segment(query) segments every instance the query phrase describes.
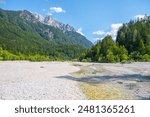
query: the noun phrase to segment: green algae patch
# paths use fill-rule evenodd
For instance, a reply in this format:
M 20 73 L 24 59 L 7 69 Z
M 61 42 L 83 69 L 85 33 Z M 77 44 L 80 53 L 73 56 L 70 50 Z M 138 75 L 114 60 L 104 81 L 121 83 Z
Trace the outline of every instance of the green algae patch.
M 115 87 L 110 84 L 100 84 L 96 85 L 84 83 L 82 85 L 81 83 L 81 88 L 83 92 L 89 100 L 128 100 L 132 99 L 131 95 L 130 97 L 122 91 L 119 89 L 116 88 L 118 87 Z

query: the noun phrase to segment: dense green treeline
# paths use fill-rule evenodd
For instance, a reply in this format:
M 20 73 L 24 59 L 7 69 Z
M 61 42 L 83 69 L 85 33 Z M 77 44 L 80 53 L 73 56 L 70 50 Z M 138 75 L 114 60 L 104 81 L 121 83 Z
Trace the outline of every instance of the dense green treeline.
M 128 52 L 124 46 L 118 46 L 113 40 L 111 36 L 107 36 L 101 41 L 100 41 L 94 46 L 90 49 L 88 50 L 86 50 L 86 52 L 82 54 L 81 58 L 80 56 L 80 61 L 86 61 L 101 62 L 114 62 L 127 61 L 128 59 Z
M 122 27 L 118 32 L 118 33 L 117 37 L 116 42 L 120 45 L 126 46 L 125 47 L 128 51 L 129 55 L 132 55 L 134 60 L 138 61 L 142 59 L 140 58 L 145 55 L 146 56 L 150 55 L 150 17 L 146 16 L 145 17 L 144 19 L 139 19 L 136 21 L 131 21 L 127 24 L 124 24 Z
M 90 49 L 86 50 L 81 56 L 79 59 L 81 61 L 103 62 L 107 62 L 107 63 L 111 62 L 112 63 L 117 62 L 136 61 L 150 61 L 150 17 L 146 16 L 145 17 L 144 19 L 139 19 L 135 21 L 131 21 L 128 23 L 123 25 L 119 30 L 117 36 L 116 41 L 113 40 L 111 36 L 107 36 L 101 41 L 100 41 L 94 46 Z
M 81 47 L 80 49 L 78 46 L 72 45 L 74 46 L 68 45 L 62 45 L 56 49 L 58 50 L 56 51 L 52 51 L 54 52 L 50 54 L 52 55 L 41 54 L 37 53 L 37 54 L 30 53 L 24 54 L 20 53 L 16 54 L 11 52 L 7 50 L 2 50 L 4 49 L 0 48 L 0 58 L 1 62 L 3 60 L 23 60 L 38 61 L 56 61 L 71 60 L 77 60 L 77 56 L 78 58 L 82 52 L 86 50 L 85 49 Z M 63 50 L 61 49 L 64 48 Z M 61 55 L 59 54 L 62 53 Z
M 54 59 L 49 58 L 48 56 L 38 55 L 39 54 L 35 55 L 26 55 L 22 54 L 16 55 L 6 50 L 3 50 L 1 47 L 0 50 L 0 61 L 2 61 L 6 60 L 4 61 L 9 60 L 23 60 L 38 61 L 49 61 Z

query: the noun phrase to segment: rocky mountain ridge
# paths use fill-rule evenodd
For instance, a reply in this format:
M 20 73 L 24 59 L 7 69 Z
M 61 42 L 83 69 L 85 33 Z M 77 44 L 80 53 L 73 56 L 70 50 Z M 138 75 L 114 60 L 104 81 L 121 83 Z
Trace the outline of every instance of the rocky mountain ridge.
M 23 10 L 20 14 L 21 17 L 29 21 L 32 21 L 33 23 L 38 22 L 43 23 L 43 24 L 52 26 L 59 29 L 63 31 L 63 32 L 70 31 L 76 32 L 76 31 L 73 27 L 68 24 L 64 24 L 56 20 L 50 15 L 49 15 L 45 17 L 37 13 L 33 13 L 29 11 L 25 10 Z

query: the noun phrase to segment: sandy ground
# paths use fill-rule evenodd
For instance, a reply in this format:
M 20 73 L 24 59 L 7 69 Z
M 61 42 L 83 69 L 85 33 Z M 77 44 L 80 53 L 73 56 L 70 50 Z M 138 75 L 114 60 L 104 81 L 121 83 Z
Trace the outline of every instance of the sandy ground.
M 85 99 L 108 100 L 124 100 L 139 99 L 150 100 L 150 63 L 142 63 L 120 64 L 121 63 L 113 64 L 91 63 L 69 62 L 36 62 L 18 61 L 16 62 L 0 62 L 0 99 L 6 100 L 8 99 L 27 100 L 25 99 L 34 100 L 81 100 Z
M 75 72 L 79 70 L 79 68 L 70 65 L 69 63 L 65 62 L 0 62 L 0 99 L 15 99 L 20 100 L 18 99 L 25 100 L 27 99 L 32 100 L 39 100 L 43 99 L 54 100 L 52 99 L 59 100 L 64 100 L 62 99 L 68 100 L 85 99 L 84 95 L 80 89 L 77 82 L 75 81 L 68 80 L 64 78 L 60 79 L 59 79 L 55 77 L 66 76 L 70 76 L 69 72 L 70 73 Z

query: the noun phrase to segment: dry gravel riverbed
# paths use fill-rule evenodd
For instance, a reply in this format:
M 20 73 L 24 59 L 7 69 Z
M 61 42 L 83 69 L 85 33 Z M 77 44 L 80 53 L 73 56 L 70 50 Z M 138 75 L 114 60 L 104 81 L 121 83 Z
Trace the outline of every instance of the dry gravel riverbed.
M 120 100 L 125 99 L 146 99 L 146 100 L 150 99 L 150 63 L 142 63 L 120 64 L 121 63 L 113 64 L 90 63 L 70 62 L 37 62 L 17 61 L 15 62 L 9 61 L 7 62 L 0 62 L 0 99 L 6 100 L 8 99 L 27 100 L 25 99 L 34 100 L 44 100 L 42 99 L 50 100 L 54 100 L 58 99 L 59 100 L 64 99 L 62 100 L 95 99 L 116 99 Z
M 85 99 L 84 95 L 80 89 L 77 82 L 68 80 L 64 78 L 60 79 L 59 79 L 55 77 L 66 76 L 71 76 L 68 74 L 79 70 L 79 68 L 70 65 L 69 63 L 65 62 L 22 62 L 18 61 L 20 62 L 0 62 L 0 99 L 17 99 L 25 100 L 23 99 L 36 100 L 44 100 L 42 99 L 51 100 L 59 100 L 63 99 L 67 100 L 71 99 L 75 100 L 80 99 Z

